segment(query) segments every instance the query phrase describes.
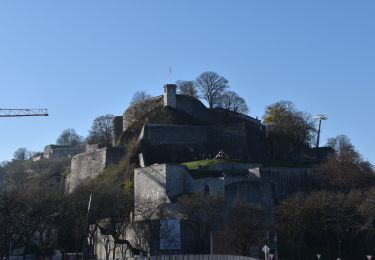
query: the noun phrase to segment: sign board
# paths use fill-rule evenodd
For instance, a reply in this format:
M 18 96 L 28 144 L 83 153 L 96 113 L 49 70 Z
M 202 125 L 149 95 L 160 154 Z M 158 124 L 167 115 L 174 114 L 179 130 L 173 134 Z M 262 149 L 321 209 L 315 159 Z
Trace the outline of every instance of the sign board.
M 372 255 L 366 255 L 367 259 L 370 260 L 372 259 Z

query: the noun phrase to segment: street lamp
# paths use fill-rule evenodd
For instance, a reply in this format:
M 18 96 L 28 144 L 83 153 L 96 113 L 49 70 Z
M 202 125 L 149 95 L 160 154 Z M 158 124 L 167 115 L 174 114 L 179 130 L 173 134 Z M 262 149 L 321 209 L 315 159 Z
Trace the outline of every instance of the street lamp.
M 327 120 L 328 118 L 327 116 L 320 114 L 314 117 L 316 118 L 313 119 L 318 120 L 319 120 L 318 134 L 317 139 L 316 148 L 320 147 L 319 146 L 320 137 L 321 125 L 321 121 L 323 120 Z

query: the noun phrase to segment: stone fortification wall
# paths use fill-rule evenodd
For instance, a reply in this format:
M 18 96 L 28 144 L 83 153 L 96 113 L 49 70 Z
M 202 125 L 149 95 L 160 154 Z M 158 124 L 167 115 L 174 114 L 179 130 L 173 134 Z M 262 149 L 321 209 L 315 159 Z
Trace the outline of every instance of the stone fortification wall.
M 183 95 L 177 95 L 176 98 L 176 108 L 183 111 L 188 114 L 202 121 L 206 122 L 210 122 L 215 119 L 211 117 L 210 118 L 210 114 L 207 108 L 206 108 L 202 102 L 195 98 Z
M 91 151 L 74 156 L 71 161 L 71 169 L 66 179 L 66 188 L 67 192 L 71 192 L 83 181 L 88 178 L 92 178 L 96 176 L 102 172 L 106 166 L 118 163 L 123 155 L 123 150 L 116 148 L 102 148 L 92 151 Z
M 253 161 L 261 161 L 265 160 L 268 156 L 267 155 L 266 136 L 266 132 L 264 126 L 260 124 L 246 123 L 245 126 L 247 136 L 248 158 L 246 159 Z
M 135 192 L 135 201 L 140 200 L 151 200 L 155 203 L 162 201 L 169 202 L 173 202 L 175 197 L 185 194 L 199 193 L 222 194 L 229 200 L 240 200 L 253 203 L 259 203 L 271 210 L 274 204 L 296 192 L 301 191 L 305 191 L 316 185 L 316 170 L 309 168 L 285 168 L 281 167 L 263 168 L 253 164 L 229 164 L 221 164 L 216 167 L 212 166 L 215 171 L 223 171 L 223 176 L 202 178 L 195 179 L 190 174 L 186 167 L 180 165 L 170 164 L 153 165 L 148 167 L 136 169 L 134 178 Z
M 82 181 L 88 178 L 91 178 L 98 175 L 105 168 L 106 164 L 106 148 L 102 148 L 95 151 L 79 154 L 72 158 L 71 165 L 71 170 L 66 179 L 67 190 L 70 194 Z
M 276 167 L 268 167 L 262 169 L 260 174 L 261 178 L 272 183 L 274 189 L 275 199 L 278 201 L 284 199 L 294 193 L 301 191 L 305 191 L 310 189 L 317 185 L 318 185 L 316 176 L 317 172 L 317 168 L 298 168 Z
M 152 165 L 147 167 L 135 169 L 134 178 L 134 189 L 135 205 L 145 201 L 157 204 L 164 202 L 173 202 L 175 198 L 184 194 L 201 194 L 206 193 L 225 196 L 225 187 L 233 183 L 251 181 L 259 181 L 259 177 L 254 177 L 255 174 L 250 175 L 244 174 L 224 174 L 225 177 L 210 177 L 194 179 L 185 166 L 174 164 L 161 164 L 159 165 Z M 241 168 L 249 173 L 254 172 L 259 172 L 259 168 Z
M 134 220 L 142 220 L 145 218 L 153 218 L 158 219 L 158 214 L 157 209 L 158 205 L 165 203 L 170 203 L 169 197 L 167 195 L 167 186 L 166 167 L 165 163 L 160 165 L 153 165 L 148 167 L 135 169 L 134 174 Z
M 202 126 L 196 126 L 174 125 L 145 124 L 143 128 L 141 133 L 138 139 L 144 139 L 149 141 L 152 145 L 167 144 L 186 144 L 207 143 L 207 128 Z
M 174 198 L 188 192 L 188 186 L 191 179 L 190 175 L 185 166 L 173 164 L 166 164 L 166 172 L 167 196 L 170 198 Z
M 51 145 L 49 145 L 44 148 L 43 157 L 43 158 L 47 159 L 58 158 L 69 156 L 73 156 L 80 153 L 84 151 L 84 148 L 80 147 L 76 147 L 74 148 L 70 147 L 66 147 Z
M 249 180 L 240 182 L 236 182 L 225 186 L 225 196 L 226 200 L 234 202 L 238 201 L 256 204 L 261 204 L 264 208 L 268 210 L 272 210 L 274 206 L 274 196 L 272 186 L 269 182 L 257 179 L 259 180 Z
M 217 152 L 223 149 L 230 157 L 238 159 L 247 159 L 248 155 L 248 151 L 247 142 L 248 144 L 247 136 L 244 124 L 235 124 L 231 125 L 222 125 L 212 126 L 208 127 L 208 144 L 209 152 L 214 154 L 215 156 Z
M 205 185 L 209 186 L 210 194 L 224 194 L 224 178 L 209 178 L 193 179 L 187 169 L 183 166 L 175 164 L 161 164 L 159 165 L 152 165 L 147 167 L 135 169 L 134 176 L 134 196 L 135 206 L 144 204 L 144 202 L 149 203 L 154 206 L 164 202 L 172 202 L 175 198 L 184 194 L 195 193 L 205 193 Z
M 152 165 L 147 167 L 134 169 L 134 198 L 135 204 L 142 204 L 142 202 L 151 202 L 156 204 L 163 202 L 171 202 L 171 199 L 188 192 L 189 182 L 191 177 L 184 166 L 171 164 L 162 164 L 158 165 Z
M 209 193 L 207 194 L 214 195 L 224 195 L 225 188 L 225 184 L 224 179 L 223 177 L 216 178 L 210 177 L 206 178 L 196 179 L 189 178 L 189 185 L 188 187 L 189 193 L 200 194 Z
M 249 157 L 247 144 L 248 142 L 246 130 L 246 126 L 243 124 L 237 124 L 226 126 L 221 125 L 213 126 L 195 126 L 173 125 L 145 124 L 139 137 L 140 140 L 146 140 L 152 146 L 154 146 L 153 153 L 146 154 L 146 159 L 150 162 L 178 162 L 184 160 L 202 158 L 203 155 L 213 157 L 222 149 L 233 158 L 240 159 L 246 159 Z M 176 157 L 176 151 L 180 150 L 174 146 L 180 146 L 181 148 L 185 148 L 184 158 L 170 159 Z M 159 147 L 165 158 L 165 161 L 155 160 L 149 157 L 159 156 L 160 154 L 155 147 Z

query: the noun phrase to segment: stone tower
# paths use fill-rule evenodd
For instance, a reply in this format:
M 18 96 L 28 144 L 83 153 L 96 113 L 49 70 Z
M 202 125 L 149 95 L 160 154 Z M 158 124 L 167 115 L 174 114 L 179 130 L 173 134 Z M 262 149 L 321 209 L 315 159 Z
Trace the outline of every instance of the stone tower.
M 174 84 L 165 84 L 164 87 L 164 105 L 165 107 L 169 107 L 176 108 L 176 90 L 177 86 Z

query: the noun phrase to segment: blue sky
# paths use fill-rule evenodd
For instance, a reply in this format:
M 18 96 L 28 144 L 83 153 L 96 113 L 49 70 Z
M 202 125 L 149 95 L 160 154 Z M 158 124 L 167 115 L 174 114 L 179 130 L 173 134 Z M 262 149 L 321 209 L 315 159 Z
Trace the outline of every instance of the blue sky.
M 138 90 L 145 90 L 153 95 L 161 94 L 163 84 L 181 79 L 186 80 L 193 79 L 206 70 L 215 71 L 229 80 L 232 89 L 246 99 L 250 109 L 250 115 L 261 117 L 266 106 L 280 100 L 289 100 L 294 102 L 298 109 L 313 114 L 326 114 L 329 119 L 322 125 L 322 140 L 341 134 L 347 134 L 365 158 L 375 163 L 374 139 L 375 125 L 373 118 L 375 95 L 375 1 L 325 1 L 290 1 L 238 0 L 234 1 L 184 0 L 114 1 L 84 0 L 44 1 L 35 0 L 31 1 L 0 1 L 0 108 L 49 108 L 50 117 L 10 118 L 0 120 L 0 161 L 11 159 L 15 150 L 22 146 L 34 151 L 41 151 L 46 144 L 54 143 L 63 129 L 74 128 L 79 134 L 86 136 L 94 118 L 108 113 L 118 115 L 127 107 L 133 93 Z M 173 69 L 172 77 L 167 73 L 170 64 Z

